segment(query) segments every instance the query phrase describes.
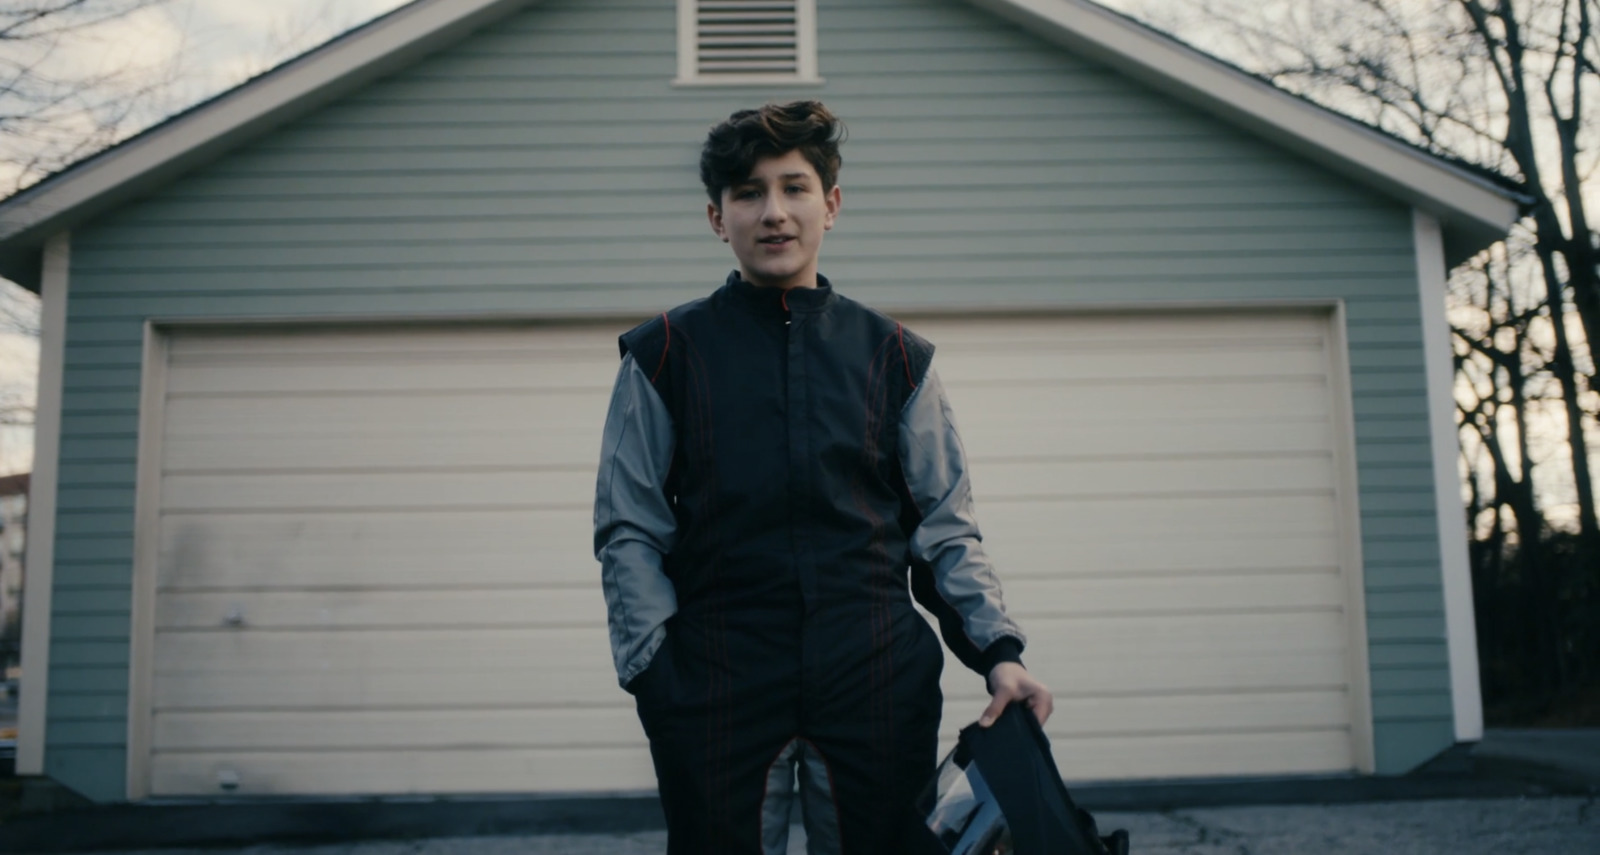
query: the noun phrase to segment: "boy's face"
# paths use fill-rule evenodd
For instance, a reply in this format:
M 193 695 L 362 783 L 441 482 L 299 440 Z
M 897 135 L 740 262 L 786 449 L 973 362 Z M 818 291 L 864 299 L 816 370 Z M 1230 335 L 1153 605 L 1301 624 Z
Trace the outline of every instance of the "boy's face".
M 784 288 L 815 287 L 818 255 L 825 231 L 831 229 L 841 205 L 841 192 L 837 185 L 825 192 L 816 170 L 799 150 L 758 160 L 747 180 L 723 190 L 721 205 L 708 204 L 708 219 L 717 235 L 729 243 L 739 263 L 741 277 L 756 285 Z

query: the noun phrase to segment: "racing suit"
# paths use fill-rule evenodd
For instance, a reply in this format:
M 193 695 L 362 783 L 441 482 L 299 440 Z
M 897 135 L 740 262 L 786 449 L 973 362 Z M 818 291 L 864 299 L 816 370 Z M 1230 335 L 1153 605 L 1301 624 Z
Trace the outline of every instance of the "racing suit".
M 596 497 L 594 544 L 602 575 L 619 684 L 632 694 L 650 745 L 673 854 L 784 852 L 796 771 L 811 852 L 880 853 L 897 851 L 917 791 L 933 773 L 941 705 L 939 640 L 912 605 L 912 595 L 935 615 L 950 650 L 981 675 L 1001 661 L 1019 661 L 1024 637 L 1006 612 L 974 518 L 964 454 L 926 341 L 891 319 L 837 293 L 821 275 L 815 290 L 754 287 L 734 272 L 714 294 L 668 311 L 620 336 L 621 360 L 604 434 Z

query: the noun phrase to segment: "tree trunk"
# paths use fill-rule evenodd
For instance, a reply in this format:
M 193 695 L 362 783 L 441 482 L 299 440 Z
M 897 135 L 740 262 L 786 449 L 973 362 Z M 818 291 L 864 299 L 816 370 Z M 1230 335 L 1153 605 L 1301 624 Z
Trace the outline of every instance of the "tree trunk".
M 1596 514 L 1596 504 L 1584 423 L 1584 415 L 1578 380 L 1578 374 L 1566 326 L 1565 293 L 1557 276 L 1553 250 L 1541 240 L 1537 248 L 1541 264 L 1544 269 L 1548 295 L 1547 300 L 1555 345 L 1555 356 L 1549 367 L 1560 385 L 1569 436 L 1571 460 L 1579 508 L 1579 527 L 1584 543 L 1600 542 L 1600 518 Z

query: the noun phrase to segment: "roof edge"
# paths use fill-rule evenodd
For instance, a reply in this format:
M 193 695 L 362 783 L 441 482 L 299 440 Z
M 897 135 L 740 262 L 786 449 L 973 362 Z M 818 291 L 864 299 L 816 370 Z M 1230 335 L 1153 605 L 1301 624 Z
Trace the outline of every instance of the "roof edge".
M 0 202 L 0 257 L 26 259 L 48 238 L 217 157 L 265 131 L 299 117 L 456 40 L 485 25 L 533 4 L 536 0 L 415 0 L 271 69 L 64 170 Z M 32 265 L 13 261 L 5 272 L 25 275 Z M 19 283 L 37 291 L 37 281 Z
M 1086 0 L 967 0 L 974 5 L 1020 25 L 1080 55 L 1105 64 L 1149 86 L 1193 104 L 1222 119 L 1434 215 L 1451 231 L 1452 258 L 1461 260 L 1502 238 L 1518 219 L 1524 199 L 1519 193 L 1358 121 L 1294 95 L 1221 60 L 1121 14 Z

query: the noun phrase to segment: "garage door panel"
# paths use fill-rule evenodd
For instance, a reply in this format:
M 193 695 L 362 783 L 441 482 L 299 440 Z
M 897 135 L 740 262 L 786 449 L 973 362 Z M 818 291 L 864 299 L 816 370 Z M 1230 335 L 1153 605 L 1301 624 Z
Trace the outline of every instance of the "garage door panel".
M 1227 431 L 1201 431 L 1185 420 L 1147 421 L 1085 425 L 1071 431 L 1045 431 L 1006 424 L 1001 418 L 985 422 L 965 417 L 959 401 L 952 394 L 951 399 L 966 448 L 976 461 L 995 456 L 1031 458 L 1061 455 L 1123 457 L 1149 455 L 1154 449 L 1168 455 L 1317 453 L 1331 447 L 1331 426 L 1324 424 L 1267 421 L 1230 425 Z
M 238 364 L 208 359 L 202 364 L 176 366 L 170 377 L 168 393 L 175 396 L 206 394 L 254 395 L 323 393 L 454 392 L 465 390 L 558 390 L 608 393 L 619 362 L 614 354 L 584 359 L 575 356 L 559 361 L 534 362 L 509 353 L 498 359 L 451 364 L 424 354 L 412 359 L 373 357 L 368 361 L 342 361 L 283 359 L 260 359 Z
M 1005 485 L 1006 495 L 1071 496 L 1099 497 L 1177 493 L 1244 492 L 1278 494 L 1285 492 L 1332 492 L 1335 482 L 1331 458 L 1317 453 L 1303 456 L 1266 458 L 1246 455 L 1230 459 L 1086 460 L 1042 460 L 1027 461 L 974 459 L 973 466 L 982 466 L 986 483 Z M 995 492 L 988 492 L 984 498 L 995 498 Z
M 1247 734 L 1206 734 L 1072 739 L 1050 734 L 1057 763 L 1065 779 L 1081 781 L 1128 779 L 1313 774 L 1347 765 L 1352 748 L 1349 731 L 1329 728 L 1274 732 L 1258 730 Z
M 1069 536 L 1045 529 L 1023 527 L 1016 521 L 987 515 L 983 524 L 985 548 L 1008 585 L 1015 580 L 1058 577 L 1075 578 L 1200 575 L 1212 572 L 1239 573 L 1247 572 L 1264 573 L 1310 570 L 1337 571 L 1339 557 L 1336 544 L 1317 534 L 1275 537 L 1252 535 L 1246 543 L 1222 533 L 1172 533 L 1149 528 L 1140 540 L 1095 535 L 1081 528 Z
M 587 533 L 592 529 L 592 508 L 559 511 L 481 511 L 469 513 L 312 513 L 207 515 L 171 514 L 163 523 L 158 561 L 158 583 L 161 589 L 387 587 L 462 585 L 596 584 L 600 574 Z
M 270 511 L 305 512 L 329 510 L 457 511 L 464 508 L 592 511 L 597 470 L 581 464 L 558 468 L 472 472 L 398 471 L 258 473 L 244 479 L 235 474 L 169 474 L 163 482 L 163 503 L 171 512 L 207 512 Z
M 230 751 L 244 752 L 300 750 L 304 751 L 445 749 L 502 748 L 562 748 L 580 744 L 648 750 L 632 702 L 623 700 L 604 706 L 534 707 L 515 709 L 465 709 L 445 707 L 407 710 L 301 710 L 277 712 L 227 711 L 163 713 L 154 718 L 153 733 L 158 752 Z
M 1096 782 L 1184 778 L 1251 777 L 1325 773 L 1331 764 L 1352 751 L 1349 732 L 1337 729 L 1317 729 L 1241 734 L 1123 738 L 1111 741 L 1101 737 L 1089 737 L 1069 747 L 1063 738 L 1046 728 L 1053 744 L 1053 753 L 1064 779 L 1072 785 Z M 941 738 L 939 754 L 942 758 L 956 743 L 954 732 Z
M 1338 689 L 1310 689 L 1167 695 L 1164 703 L 1145 703 L 1137 696 L 1107 697 L 1058 692 L 1052 717 L 1046 728 L 1057 738 L 1080 739 L 1100 737 L 1157 736 L 1188 733 L 1237 734 L 1284 728 L 1301 729 L 1343 728 L 1347 721 L 1348 695 Z M 942 722 L 941 732 L 953 737 L 961 728 L 975 719 L 988 704 L 988 696 L 980 692 L 966 692 L 946 697 L 951 720 Z
M 593 624 L 585 629 L 476 629 L 340 631 L 317 629 L 289 632 L 245 628 L 157 633 L 157 674 L 179 675 L 188 670 L 231 671 L 239 674 L 292 675 L 313 662 L 319 671 L 392 671 L 401 673 L 423 667 L 467 665 L 475 670 L 511 673 L 536 671 L 548 678 L 611 664 L 606 628 Z M 1276 656 L 1299 656 L 1344 650 L 1341 616 L 1333 612 L 1141 618 L 1038 618 L 1026 628 L 1030 646 L 1041 651 L 1100 651 L 1127 661 L 1170 660 L 1200 655 L 1230 657 L 1270 648 Z
M 1327 418 L 1331 406 L 1324 379 L 1260 379 L 1226 380 L 1211 378 L 1204 382 L 1136 382 L 1123 378 L 1096 378 L 1048 383 L 995 381 L 952 383 L 941 374 L 940 379 L 953 403 L 959 423 L 964 429 L 975 420 L 1013 418 L 1026 424 L 1068 425 L 1109 421 L 1121 422 L 1157 419 L 1225 419 L 1248 422 L 1264 418 Z M 942 366 L 943 355 L 935 357 L 935 368 Z
M 576 353 L 589 358 L 617 354 L 616 337 L 631 328 L 631 322 L 609 326 L 544 324 L 494 325 L 472 323 L 453 327 L 434 324 L 407 327 L 333 324 L 293 328 L 236 327 L 176 332 L 167 343 L 172 365 L 210 364 L 222 360 L 296 360 L 340 361 L 347 357 L 375 355 L 387 358 L 424 359 L 448 355 L 489 354 L 524 360 L 560 360 Z
M 183 667 L 157 666 L 155 698 L 159 708 L 377 708 L 385 706 L 461 707 L 547 703 L 554 693 L 566 703 L 603 704 L 621 699 L 603 632 L 559 631 L 583 641 L 546 649 L 527 647 L 513 631 L 483 630 L 470 639 L 459 633 L 448 639 L 403 638 L 394 632 L 344 632 L 336 638 L 293 638 L 304 633 L 240 633 L 226 638 L 214 633 L 165 633 L 157 638 L 157 655 L 163 662 L 184 661 Z M 1253 690 L 1339 686 L 1346 678 L 1344 649 L 1329 644 L 1266 653 L 1237 643 L 1227 652 L 1169 639 L 1124 650 L 1091 634 L 1029 627 L 1030 647 L 1026 659 L 1039 677 L 1065 693 L 1135 693 L 1147 696 L 1141 703 L 1168 703 L 1159 694 L 1219 690 Z M 981 681 L 947 657 L 946 683 L 949 694 L 981 688 Z
M 392 669 L 373 666 L 328 668 L 308 663 L 295 670 L 250 670 L 246 674 L 224 667 L 155 674 L 153 699 L 163 711 L 272 709 L 286 711 L 379 709 L 390 708 L 467 709 L 495 706 L 532 708 L 547 702 L 554 691 L 576 704 L 598 706 L 627 696 L 618 686 L 608 657 L 589 669 L 542 667 L 538 662 L 491 667 L 466 659 L 431 656 L 418 660 L 414 669 Z M 432 673 L 423 669 L 439 669 L 442 673 Z
M 1168 698 L 1207 692 L 1258 692 L 1292 690 L 1321 690 L 1342 687 L 1348 679 L 1343 651 L 1280 654 L 1256 651 L 1246 655 L 1222 656 L 1200 651 L 1179 651 L 1170 656 L 1135 658 L 1116 654 L 1104 646 L 1045 652 L 1044 647 L 1031 647 L 1023 656 L 1030 670 L 1060 695 L 1102 695 L 1126 697 L 1129 704 L 1164 705 L 1179 703 Z M 942 681 L 945 694 L 952 699 L 967 697 L 978 700 L 983 689 L 982 678 L 960 666 L 953 657 L 947 656 L 947 666 Z
M 1340 611 L 1320 606 L 1316 610 L 1249 612 L 1209 615 L 1165 615 L 1150 617 L 1041 617 L 1031 620 L 1025 629 L 1031 647 L 1048 651 L 1111 651 L 1130 660 L 1167 657 L 1198 649 L 1222 656 L 1241 655 L 1265 648 L 1284 655 L 1344 650 L 1345 642 L 1344 619 Z
M 371 437 L 356 435 L 330 435 L 319 437 L 263 435 L 246 444 L 230 438 L 198 437 L 172 439 L 165 445 L 164 468 L 172 472 L 216 471 L 220 472 L 392 468 L 433 469 L 449 467 L 482 469 L 566 466 L 581 463 L 598 466 L 603 413 L 591 431 L 559 430 L 512 432 L 476 430 L 468 426 L 459 431 L 401 433 Z
M 1166 538 L 1186 542 L 1191 538 L 1222 535 L 1262 537 L 1309 535 L 1334 535 L 1337 530 L 1337 505 L 1332 495 L 1238 496 L 1164 496 L 1122 501 L 1093 498 L 1082 499 L 1007 495 L 999 482 L 991 492 L 979 472 L 972 477 L 978 517 L 987 538 L 999 540 L 1001 531 L 1008 537 L 1022 535 L 1026 531 L 1047 534 L 1063 549 L 1084 541 L 1104 540 L 1131 536 Z
M 238 613 L 248 628 L 266 630 L 315 629 L 567 628 L 590 627 L 607 613 L 603 595 L 596 578 L 592 584 L 566 588 L 532 587 L 467 587 L 405 591 L 371 587 L 337 590 L 266 591 L 254 590 L 207 593 L 169 593 L 161 598 L 156 617 L 156 630 L 213 630 L 225 627 L 228 616 Z
M 1128 347 L 1131 341 L 1140 347 L 1158 347 L 1164 343 L 1179 351 L 1210 343 L 1236 343 L 1242 340 L 1259 340 L 1266 343 L 1301 342 L 1324 337 L 1326 320 L 1312 314 L 1226 312 L 1174 314 L 1090 314 L 1075 316 L 1008 316 L 997 322 L 1004 327 L 1004 336 L 997 341 L 994 325 L 974 323 L 966 319 L 918 318 L 908 324 L 937 344 L 940 353 L 955 353 L 967 349 L 1015 346 L 1027 353 L 1035 346 Z
M 944 318 L 917 319 L 910 325 L 937 344 L 941 352 L 958 353 L 1013 350 L 1022 354 L 1079 350 L 1175 351 L 1185 353 L 1210 347 L 1251 348 L 1313 347 L 1325 337 L 1325 327 L 1314 315 L 1210 313 L 1084 315 L 1076 317 L 1004 317 L 1005 336 L 994 336 L 994 326 Z
M 453 391 L 427 394 L 412 391 L 389 394 L 287 395 L 267 397 L 230 395 L 177 397 L 169 403 L 165 434 L 169 439 L 206 438 L 234 439 L 261 436 L 296 437 L 308 442 L 325 440 L 331 436 L 364 435 L 402 436 L 413 433 L 441 436 L 467 431 L 483 435 L 508 434 L 526 438 L 552 432 L 596 431 L 603 423 L 610 396 L 608 387 L 556 392 L 508 391 L 494 393 Z M 529 412 L 539 412 L 537 426 L 529 423 Z
M 432 749 L 491 745 L 509 747 L 557 747 L 567 744 L 605 744 L 646 749 L 631 701 L 602 706 L 515 709 L 448 709 L 261 712 L 177 712 L 158 715 L 154 722 L 155 741 L 160 751 L 400 749 L 409 746 Z M 1344 725 L 1349 698 L 1339 690 L 1310 689 L 1294 691 L 1244 692 L 1174 696 L 1168 704 L 1139 703 L 1136 697 L 1086 697 L 1076 693 L 1057 696 L 1051 729 L 1065 738 L 1185 732 L 1238 733 L 1279 726 L 1302 728 L 1337 727 Z M 981 692 L 966 692 L 948 697 L 951 721 L 944 722 L 952 732 L 981 712 L 989 699 Z
M 157 634 L 154 692 L 156 709 L 349 708 L 529 705 L 547 702 L 555 694 L 570 703 L 603 704 L 625 697 L 618 688 L 603 622 L 585 629 L 316 631 L 270 632 L 245 630 L 206 632 L 166 632 Z
M 1326 359 L 1319 344 L 1314 346 L 1270 348 L 1235 345 L 1166 352 L 1141 346 L 1119 350 L 1100 348 L 1074 350 L 1060 359 L 1019 359 L 1014 352 L 970 352 L 953 359 L 937 359 L 940 378 L 953 385 L 1003 380 L 1027 381 L 1128 379 L 1137 381 L 1154 379 L 1205 383 L 1214 378 L 1264 377 L 1269 378 L 1317 378 L 1325 373 Z
M 1296 610 L 1324 608 L 1342 595 L 1342 581 L 1335 571 L 1325 570 L 1227 575 L 1197 574 L 1133 577 L 1074 578 L 1060 574 L 1003 579 L 1008 612 L 1025 625 L 1031 625 L 1031 619 L 1050 617 L 1127 617 L 1285 609 Z
M 298 752 L 159 754 L 151 762 L 152 789 L 157 792 L 205 794 L 221 794 L 216 778 L 221 770 L 239 770 L 239 784 L 228 795 L 448 794 L 506 792 L 636 793 L 655 790 L 656 780 L 648 752 L 636 749 L 575 747 L 571 748 L 320 752 Z

